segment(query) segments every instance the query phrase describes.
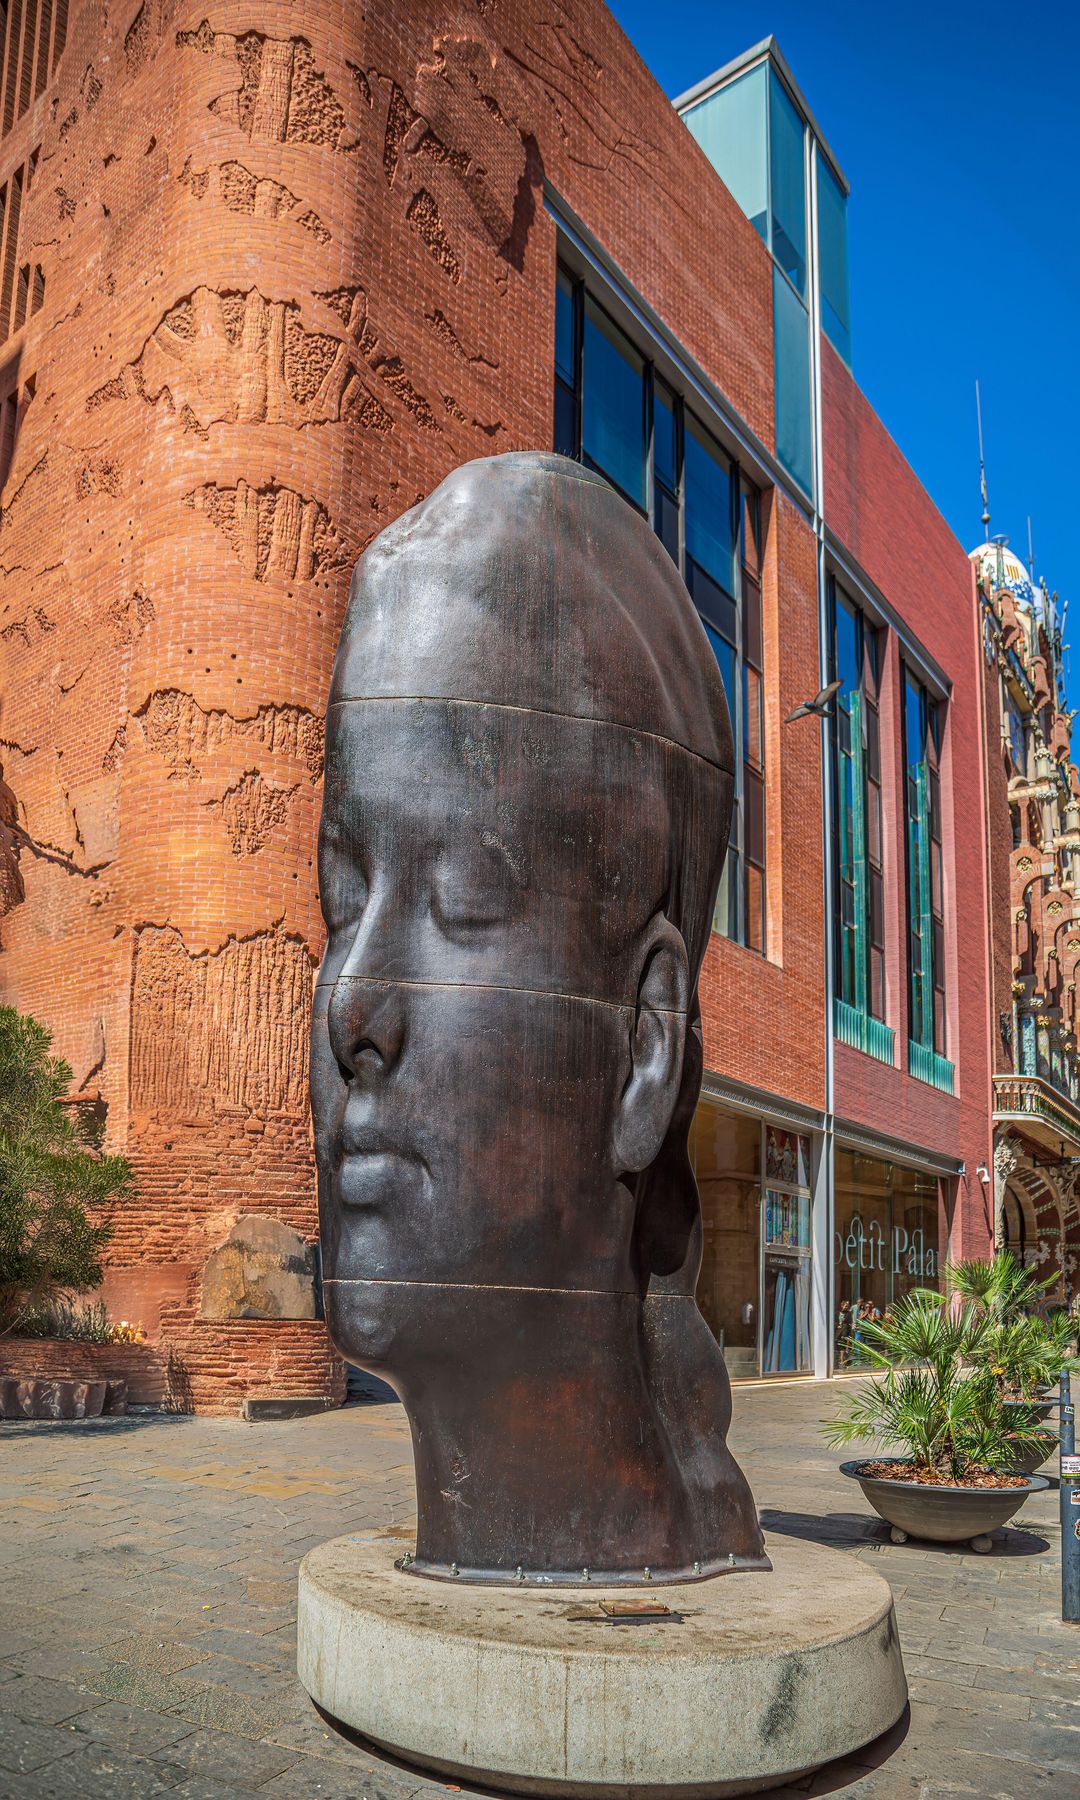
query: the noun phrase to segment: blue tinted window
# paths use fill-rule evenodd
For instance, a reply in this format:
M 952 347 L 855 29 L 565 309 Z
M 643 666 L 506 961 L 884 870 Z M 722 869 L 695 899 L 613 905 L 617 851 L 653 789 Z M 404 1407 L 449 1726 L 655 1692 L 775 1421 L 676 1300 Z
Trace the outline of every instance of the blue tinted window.
M 861 675 L 858 642 L 857 622 L 854 609 L 837 590 L 835 620 L 835 676 L 843 680 L 845 693 L 859 689 Z
M 643 510 L 646 503 L 646 469 L 644 361 L 625 336 L 587 296 L 584 323 L 582 445 L 584 455 L 630 499 Z
M 736 716 L 736 696 L 735 689 L 736 655 L 734 647 L 707 622 L 703 620 L 704 627 L 721 673 L 726 693 L 730 716 L 734 722 Z
M 574 291 L 569 277 L 560 269 L 557 276 L 555 338 L 555 365 L 557 374 L 572 387 L 576 380 L 574 331 Z
M 686 411 L 684 436 L 684 493 L 685 515 L 684 529 L 686 553 L 728 594 L 735 593 L 731 468 L 727 458 L 692 414 Z
M 801 117 L 778 77 L 770 69 L 770 109 L 771 143 L 770 174 L 773 256 L 801 294 L 805 294 L 806 272 L 805 132 Z
M 684 115 L 687 126 L 749 220 L 766 240 L 768 231 L 767 66 L 764 62 L 695 106 Z
M 653 449 L 655 478 L 673 494 L 677 491 L 677 455 L 675 397 L 658 378 L 654 384 L 654 444 Z
M 776 452 L 779 462 L 809 495 L 813 493 L 808 313 L 779 269 L 773 269 Z
M 851 360 L 849 289 L 847 243 L 847 199 L 819 150 L 817 163 L 818 239 L 822 326 L 829 340 L 849 365 Z

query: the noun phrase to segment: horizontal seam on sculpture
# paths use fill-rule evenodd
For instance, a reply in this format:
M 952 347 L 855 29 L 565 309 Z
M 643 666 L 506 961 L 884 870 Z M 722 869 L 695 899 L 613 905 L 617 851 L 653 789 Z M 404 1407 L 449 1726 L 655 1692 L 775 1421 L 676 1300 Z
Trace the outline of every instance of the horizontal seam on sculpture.
M 446 1289 L 456 1291 L 483 1291 L 566 1295 L 574 1297 L 624 1297 L 646 1301 L 657 1300 L 686 1302 L 695 1299 L 691 1294 L 642 1294 L 640 1290 L 574 1289 L 523 1284 L 471 1282 L 440 1282 L 406 1278 L 352 1277 L 323 1277 L 323 1286 L 347 1286 L 386 1285 Z
M 492 700 L 478 700 L 438 694 L 381 695 L 346 696 L 329 702 L 328 710 L 349 705 L 429 702 L 446 705 L 465 706 L 519 713 L 540 718 L 550 718 L 567 722 L 603 726 L 648 739 L 680 751 L 720 773 L 733 775 L 733 770 L 676 739 L 622 721 Z
M 469 991 L 519 994 L 605 1007 L 616 1011 L 636 1011 L 638 1000 L 618 1002 L 585 995 L 495 983 L 446 982 L 426 981 L 401 977 L 356 975 L 343 973 L 324 981 L 318 979 L 314 987 L 334 988 L 340 981 L 350 981 L 380 987 L 405 987 L 452 991 Z M 669 1014 L 674 1017 L 685 1018 L 688 1012 L 681 1008 L 662 1008 L 653 1006 L 649 1009 L 655 1013 Z

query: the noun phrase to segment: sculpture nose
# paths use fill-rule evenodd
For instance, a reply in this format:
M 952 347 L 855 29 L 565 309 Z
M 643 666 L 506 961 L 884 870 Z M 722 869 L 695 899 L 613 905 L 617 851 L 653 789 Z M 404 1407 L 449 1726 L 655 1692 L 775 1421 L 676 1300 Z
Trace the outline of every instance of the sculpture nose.
M 404 992 L 400 984 L 353 975 L 343 971 L 335 982 L 328 1005 L 327 1022 L 331 1047 L 345 1079 L 392 1068 L 399 1058 L 405 1037 Z

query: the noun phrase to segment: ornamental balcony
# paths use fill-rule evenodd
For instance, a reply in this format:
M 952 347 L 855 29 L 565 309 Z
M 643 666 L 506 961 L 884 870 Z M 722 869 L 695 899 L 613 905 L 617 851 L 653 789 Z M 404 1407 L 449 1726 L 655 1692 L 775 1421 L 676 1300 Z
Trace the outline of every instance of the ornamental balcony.
M 994 1122 L 1021 1126 L 1025 1135 L 1050 1150 L 1058 1152 L 1064 1142 L 1080 1153 L 1080 1106 L 1045 1079 L 1036 1075 L 994 1075 Z

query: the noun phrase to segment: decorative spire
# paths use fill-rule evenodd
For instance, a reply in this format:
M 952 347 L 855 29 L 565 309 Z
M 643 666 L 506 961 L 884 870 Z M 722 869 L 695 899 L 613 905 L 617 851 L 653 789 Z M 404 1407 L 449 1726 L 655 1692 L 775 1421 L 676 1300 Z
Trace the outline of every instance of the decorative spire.
M 980 388 L 977 377 L 975 382 L 980 466 L 980 484 L 983 509 L 981 517 L 984 533 L 984 538 L 989 536 L 990 515 L 984 456 Z

